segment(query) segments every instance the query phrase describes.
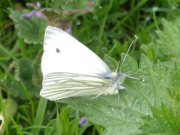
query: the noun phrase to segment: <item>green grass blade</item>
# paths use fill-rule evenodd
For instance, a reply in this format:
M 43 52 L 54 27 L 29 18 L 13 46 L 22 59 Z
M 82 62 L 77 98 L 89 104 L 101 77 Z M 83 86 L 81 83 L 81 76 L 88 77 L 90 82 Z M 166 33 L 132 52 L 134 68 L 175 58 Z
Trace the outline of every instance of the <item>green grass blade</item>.
M 36 116 L 34 123 L 34 126 L 41 126 L 44 118 L 46 108 L 47 102 L 47 100 L 43 98 L 41 98 L 39 104 Z M 40 129 L 39 128 L 35 128 L 33 129 L 32 130 L 32 134 L 35 135 L 39 135 Z

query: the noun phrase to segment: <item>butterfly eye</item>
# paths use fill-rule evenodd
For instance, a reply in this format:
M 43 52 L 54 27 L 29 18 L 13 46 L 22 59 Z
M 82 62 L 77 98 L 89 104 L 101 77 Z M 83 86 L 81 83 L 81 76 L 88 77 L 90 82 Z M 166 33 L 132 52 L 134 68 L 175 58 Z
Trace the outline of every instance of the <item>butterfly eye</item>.
M 56 48 L 56 52 L 59 53 L 60 53 L 60 52 L 59 48 Z

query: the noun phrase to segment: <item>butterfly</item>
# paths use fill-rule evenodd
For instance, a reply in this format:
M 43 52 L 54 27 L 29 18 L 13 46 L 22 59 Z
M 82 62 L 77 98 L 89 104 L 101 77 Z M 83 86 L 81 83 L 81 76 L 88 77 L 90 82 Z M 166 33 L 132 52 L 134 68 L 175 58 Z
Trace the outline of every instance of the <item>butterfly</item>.
M 50 100 L 54 101 L 66 98 L 74 97 L 87 96 L 112 95 L 118 93 L 119 89 L 125 89 L 122 85 L 127 75 L 123 73 L 112 72 L 108 66 L 94 53 L 89 49 L 69 34 L 58 28 L 50 26 L 47 26 L 45 33 L 42 59 L 41 64 L 41 68 L 43 75 L 42 90 L 41 88 L 40 94 L 41 96 Z

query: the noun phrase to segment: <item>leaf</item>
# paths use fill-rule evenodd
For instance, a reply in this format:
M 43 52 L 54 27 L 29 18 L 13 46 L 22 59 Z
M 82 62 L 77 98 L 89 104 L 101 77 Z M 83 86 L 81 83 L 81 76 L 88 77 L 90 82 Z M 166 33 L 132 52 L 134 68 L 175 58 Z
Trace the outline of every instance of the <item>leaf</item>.
M 21 83 L 20 82 L 16 80 L 11 76 L 12 77 L 8 77 L 6 83 L 6 87 L 8 94 L 13 96 L 14 97 L 20 97 L 22 99 L 26 99 L 27 97 L 26 96 L 26 92 L 23 87 Z
M 151 63 L 147 57 L 142 57 L 141 61 L 140 62 L 140 68 L 141 72 L 143 75 L 145 82 L 144 80 L 144 85 L 142 86 L 144 90 L 143 96 L 144 94 L 148 95 L 147 98 L 147 100 L 151 106 L 157 106 L 161 105 L 161 103 L 165 102 L 166 104 L 168 97 L 168 92 L 167 88 L 168 88 L 172 85 L 170 84 L 171 80 L 170 73 L 168 73 L 165 66 L 161 63 L 153 64 L 152 61 Z
M 131 74 L 129 75 L 135 76 L 136 72 L 137 72 L 138 66 L 137 61 L 134 59 L 136 58 L 134 58 L 129 55 L 123 53 L 122 55 L 121 53 L 121 61 L 119 69 L 119 72 L 122 72 L 126 74 Z
M 16 77 L 18 80 L 25 81 L 32 81 L 33 73 L 33 68 L 31 67 L 32 61 L 31 59 L 23 58 L 25 59 L 21 59 L 17 61 L 16 70 Z
M 174 58 L 178 61 L 179 61 L 180 55 L 180 49 L 179 42 L 180 44 L 180 39 L 178 35 L 180 35 L 180 18 L 178 18 L 172 21 L 168 21 L 164 19 L 162 21 L 163 29 L 162 31 L 158 30 L 156 31 L 158 38 L 156 38 L 148 44 L 147 45 L 143 45 L 141 48 L 146 55 L 152 60 L 156 62 L 157 62 L 158 59 L 162 61 L 167 61 L 172 58 Z
M 143 51 L 147 54 L 149 58 L 153 59 L 156 63 L 158 59 L 165 62 L 161 63 L 162 66 L 166 67 L 167 74 L 165 74 L 162 77 L 166 78 L 168 76 L 169 79 L 168 84 L 161 84 L 160 90 L 156 93 L 157 97 L 156 98 L 161 101 L 164 100 L 164 103 L 157 107 L 157 106 L 152 107 L 152 115 L 147 115 L 149 116 L 144 117 L 144 123 L 141 127 L 141 130 L 145 133 L 149 134 L 166 135 L 176 135 L 180 133 L 179 126 L 180 128 L 180 101 L 180 77 L 179 79 L 180 73 L 180 67 L 179 69 L 180 63 L 180 48 L 179 43 L 180 45 L 180 38 L 179 40 L 178 36 L 180 33 L 180 18 L 178 18 L 170 22 L 166 20 L 162 20 L 163 27 L 163 31 L 157 30 L 158 39 L 156 39 L 145 47 L 143 47 Z M 169 94 L 163 95 L 162 91 L 161 87 L 167 87 L 166 92 L 167 90 Z M 159 85 L 160 85 L 161 81 L 160 82 L 158 77 L 156 82 L 155 80 L 154 86 Z
M 106 58 L 104 58 L 105 60 L 104 61 L 112 71 L 115 71 L 117 67 L 118 63 L 116 59 L 113 58 L 108 55 L 103 56 Z
M 7 89 L 10 95 L 15 96 L 13 97 L 18 97 L 22 99 L 27 98 L 27 96 L 32 96 L 39 95 L 39 93 L 40 85 L 37 84 L 33 82 L 34 78 L 34 70 L 35 70 L 32 66 L 32 60 L 27 58 L 23 58 L 16 61 L 16 67 L 15 78 L 14 78 L 11 76 L 8 77 L 6 83 Z
M 117 58 L 119 58 L 121 53 L 122 53 L 123 49 L 126 50 L 124 48 L 126 47 L 127 49 L 127 44 L 122 45 L 121 43 L 116 40 L 113 40 L 113 47 L 108 51 L 108 55 L 113 56 L 117 56 Z
M 157 45 L 151 42 L 152 43 L 150 43 L 147 45 L 143 45 L 142 44 L 141 49 L 148 57 L 148 59 L 149 57 L 152 61 L 157 62 L 159 55 L 158 57 L 159 53 L 159 50 Z
M 90 121 L 106 128 L 105 134 L 115 134 L 128 135 L 141 133 L 140 132 L 139 128 L 143 122 L 143 117 L 151 114 L 151 106 L 160 106 L 164 101 L 166 102 L 167 93 L 166 89 L 169 85 L 168 80 L 169 82 L 168 75 L 164 78 L 164 74 L 167 74 L 165 68 L 160 63 L 153 65 L 151 61 L 146 57 L 142 56 L 141 60 L 140 69 L 137 68 L 137 65 L 132 65 L 139 71 L 137 75 L 144 77 L 145 81 L 141 82 L 136 80 L 127 80 L 125 85 L 126 89 L 119 92 L 119 99 L 117 95 L 111 96 L 100 96 L 92 100 L 90 99 L 74 99 L 69 101 L 69 106 L 80 111 L 85 113 Z M 129 56 L 124 64 L 127 65 L 133 63 L 137 63 Z M 159 92 L 162 96 L 163 98 L 159 97 Z
M 158 62 L 157 64 L 153 64 L 146 56 L 142 56 L 140 63 L 140 67 L 139 71 L 139 75 L 143 76 L 145 80 L 141 85 L 138 85 L 139 82 L 133 81 L 129 82 L 127 87 L 128 91 L 120 91 L 120 98 L 118 101 L 116 97 L 99 97 L 94 101 L 87 99 L 85 102 L 80 100 L 75 102 L 69 106 L 84 112 L 89 116 L 89 120 L 94 122 L 107 128 L 106 134 L 119 134 L 117 133 L 126 134 L 133 134 L 140 133 L 137 126 L 140 126 L 143 121 L 141 118 L 151 115 L 151 107 L 160 107 L 164 103 L 168 103 L 169 101 L 168 89 L 171 85 L 171 79 L 170 75 L 167 71 L 167 67 L 165 67 L 169 65 L 163 66 L 166 64 Z M 137 69 L 137 64 L 130 64 L 135 63 L 128 55 L 125 65 L 129 65 Z M 138 120 L 139 122 L 134 121 Z M 161 124 L 158 126 L 162 126 Z M 136 113 L 139 112 L 139 114 Z
M 174 109 L 172 108 L 167 107 L 165 104 L 162 104 L 160 108 L 157 108 L 153 107 L 152 110 L 152 116 L 148 116 L 144 117 L 145 121 L 143 125 L 139 128 L 141 129 L 147 134 L 155 134 L 153 133 L 160 135 L 179 135 L 180 131 L 180 114 L 176 113 Z
M 32 17 L 27 19 L 28 18 L 23 18 L 22 14 L 18 12 L 15 10 L 9 9 L 10 13 L 10 18 L 15 22 L 15 26 L 18 32 L 18 36 L 24 39 L 25 42 L 31 44 L 29 43 L 38 44 L 42 44 L 43 42 L 44 33 L 45 29 L 48 24 L 47 20 L 40 18 L 36 17 Z
M 157 45 L 159 46 L 160 50 L 160 52 L 164 55 L 169 56 L 173 57 L 171 56 L 176 56 L 180 55 L 180 47 L 179 45 L 180 41 L 179 37 L 180 33 L 180 18 L 179 18 L 174 21 L 169 22 L 164 19 L 162 20 L 163 30 L 164 31 L 157 31 L 157 35 L 159 36 L 159 39 L 157 39 Z

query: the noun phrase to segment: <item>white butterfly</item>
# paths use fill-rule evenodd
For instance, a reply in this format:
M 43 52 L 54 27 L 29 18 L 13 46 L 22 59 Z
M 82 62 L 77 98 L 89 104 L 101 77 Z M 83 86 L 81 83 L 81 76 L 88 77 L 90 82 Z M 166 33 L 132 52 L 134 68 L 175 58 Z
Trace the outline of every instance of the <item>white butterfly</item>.
M 120 73 L 112 72 L 106 64 L 94 53 L 85 46 L 70 35 L 58 28 L 50 26 L 48 26 L 45 31 L 44 48 L 44 52 L 42 57 L 41 70 L 42 68 L 43 78 L 42 89 L 40 93 L 41 96 L 50 100 L 57 100 L 65 98 L 82 96 L 86 96 L 95 95 L 95 96 L 111 94 L 117 94 L 119 89 L 123 89 L 124 87 L 122 85 L 127 75 Z

